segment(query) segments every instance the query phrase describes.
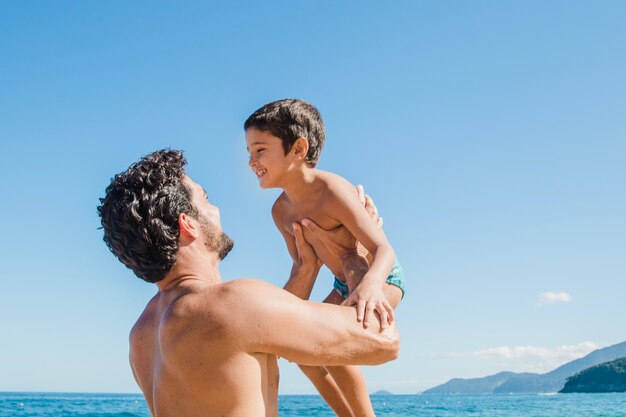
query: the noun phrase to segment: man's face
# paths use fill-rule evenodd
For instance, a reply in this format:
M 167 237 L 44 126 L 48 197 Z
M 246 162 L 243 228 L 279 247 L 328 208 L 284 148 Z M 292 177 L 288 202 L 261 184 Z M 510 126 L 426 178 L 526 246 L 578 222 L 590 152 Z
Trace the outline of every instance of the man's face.
M 288 171 L 292 164 L 292 152 L 285 154 L 281 139 L 268 132 L 257 129 L 253 127 L 246 130 L 246 145 L 250 156 L 249 165 L 257 177 L 261 188 L 273 188 L 280 187 L 284 174 Z
M 206 191 L 199 185 L 186 176 L 184 180 L 186 184 L 192 191 L 192 201 L 198 212 L 198 221 L 204 234 L 205 244 L 210 251 L 218 253 L 222 260 L 230 251 L 234 245 L 234 241 L 222 231 L 220 220 L 220 213 L 217 207 L 209 203 Z

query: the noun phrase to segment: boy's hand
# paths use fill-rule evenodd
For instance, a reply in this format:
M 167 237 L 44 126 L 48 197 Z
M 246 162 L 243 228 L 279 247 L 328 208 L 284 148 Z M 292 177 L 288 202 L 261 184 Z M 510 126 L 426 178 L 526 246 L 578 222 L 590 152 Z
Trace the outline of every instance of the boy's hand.
M 381 331 L 385 330 L 394 320 L 394 314 L 393 309 L 383 292 L 381 286 L 369 284 L 365 282 L 358 286 L 341 305 L 352 306 L 356 305 L 357 311 L 357 320 L 363 322 L 363 326 L 367 329 L 372 318 L 372 313 L 375 312 L 379 315 L 381 324 Z

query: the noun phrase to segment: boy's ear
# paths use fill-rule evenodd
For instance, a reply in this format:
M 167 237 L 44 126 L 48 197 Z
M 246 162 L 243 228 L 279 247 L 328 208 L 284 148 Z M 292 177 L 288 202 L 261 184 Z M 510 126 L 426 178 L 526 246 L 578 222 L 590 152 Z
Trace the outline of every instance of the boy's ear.
M 294 143 L 293 147 L 292 148 L 296 156 L 302 158 L 300 159 L 305 159 L 308 152 L 309 146 L 309 144 L 305 137 L 298 137 Z
M 193 218 L 185 213 L 181 213 L 178 218 L 178 223 L 180 231 L 181 238 L 185 237 L 194 240 L 198 237 L 199 233 L 198 227 L 196 225 Z

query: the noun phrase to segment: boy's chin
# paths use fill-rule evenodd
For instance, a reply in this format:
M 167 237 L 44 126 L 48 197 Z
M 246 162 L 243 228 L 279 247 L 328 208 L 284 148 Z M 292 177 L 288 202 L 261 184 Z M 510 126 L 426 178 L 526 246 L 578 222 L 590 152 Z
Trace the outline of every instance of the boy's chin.
M 279 188 L 279 186 L 275 184 L 268 182 L 260 182 L 259 184 L 260 188 L 264 189 L 268 189 Z

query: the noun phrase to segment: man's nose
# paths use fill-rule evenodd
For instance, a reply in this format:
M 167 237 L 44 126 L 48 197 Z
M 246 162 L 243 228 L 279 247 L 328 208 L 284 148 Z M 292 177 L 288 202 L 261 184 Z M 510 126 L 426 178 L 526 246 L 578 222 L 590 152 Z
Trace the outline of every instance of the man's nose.
M 249 158 L 249 166 L 252 168 L 254 168 L 255 163 L 256 165 L 256 160 L 254 159 L 252 155 Z

